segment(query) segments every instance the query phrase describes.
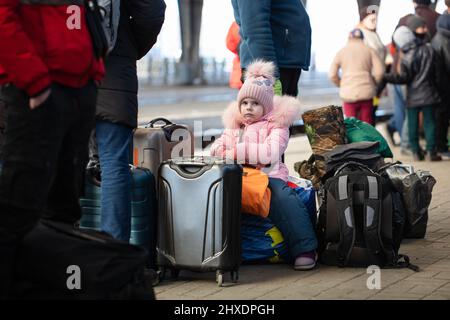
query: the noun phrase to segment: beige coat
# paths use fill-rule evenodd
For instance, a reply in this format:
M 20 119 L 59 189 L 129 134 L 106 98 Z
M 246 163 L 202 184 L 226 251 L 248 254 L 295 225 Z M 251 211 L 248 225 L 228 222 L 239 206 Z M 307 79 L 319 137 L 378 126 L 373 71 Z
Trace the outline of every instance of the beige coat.
M 344 102 L 353 102 L 369 100 L 375 96 L 377 84 L 382 81 L 385 70 L 384 65 L 381 60 L 377 55 L 374 50 L 365 45 L 363 41 L 359 39 L 350 39 L 345 47 L 337 53 L 329 72 L 329 79 L 340 88 L 340 96 Z M 342 77 L 339 76 L 339 69 L 342 69 Z

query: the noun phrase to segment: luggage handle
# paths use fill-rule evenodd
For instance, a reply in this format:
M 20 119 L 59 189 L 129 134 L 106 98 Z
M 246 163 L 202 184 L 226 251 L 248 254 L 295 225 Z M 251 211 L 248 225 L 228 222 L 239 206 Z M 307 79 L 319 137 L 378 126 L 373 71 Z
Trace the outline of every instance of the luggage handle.
M 171 161 L 170 166 L 173 170 L 174 170 L 181 176 L 186 178 L 191 179 L 199 177 L 213 166 L 214 162 L 210 163 L 202 163 L 190 161 L 185 161 L 187 162 L 183 162 L 176 164 L 172 163 Z M 196 170 L 190 170 L 187 168 L 193 168 Z
M 378 172 L 381 172 L 392 167 L 399 166 L 397 165 L 402 165 L 405 169 L 409 171 L 410 174 L 415 172 L 414 168 L 412 165 L 408 165 L 401 163 L 403 162 L 397 161 L 393 163 L 388 163 L 384 165 L 378 169 Z
M 185 130 L 187 130 L 185 126 L 179 124 L 175 124 L 172 123 L 168 124 L 167 124 L 162 127 L 163 130 L 167 141 L 172 142 L 177 142 L 181 141 L 181 140 L 177 141 L 172 139 L 172 136 L 175 131 L 180 129 L 184 131 Z M 192 136 L 190 132 L 189 135 L 189 139 L 192 139 Z M 183 138 L 182 140 L 184 140 L 184 137 L 181 138 Z
M 365 165 L 354 161 L 350 161 L 346 163 L 345 163 L 337 169 L 334 175 L 335 176 L 336 176 L 342 172 L 342 170 L 348 167 L 356 167 L 364 169 L 372 173 L 372 174 L 376 174 L 374 171 Z
M 89 163 L 88 166 L 86 168 L 86 172 L 85 176 L 87 180 L 95 186 L 100 187 L 101 187 L 101 177 L 100 173 L 101 169 L 99 169 L 99 163 L 97 163 L 97 164 L 93 166 L 89 166 Z
M 160 117 L 152 120 L 146 125 L 145 124 L 145 128 L 154 128 L 154 125 L 158 122 L 164 122 L 164 126 L 170 125 L 173 124 L 173 123 L 165 118 Z

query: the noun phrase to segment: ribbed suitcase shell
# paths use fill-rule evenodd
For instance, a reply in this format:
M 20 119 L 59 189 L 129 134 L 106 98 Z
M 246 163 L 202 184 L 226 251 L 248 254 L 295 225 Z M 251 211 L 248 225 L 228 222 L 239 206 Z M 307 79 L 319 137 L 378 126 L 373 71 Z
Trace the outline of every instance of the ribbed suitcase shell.
M 135 168 L 132 170 L 133 184 L 132 193 L 131 232 L 130 243 L 145 247 L 150 253 L 152 257 L 152 264 L 154 259 L 156 244 L 156 218 L 157 212 L 155 185 L 154 177 L 148 169 Z M 80 228 L 99 230 L 101 229 L 101 188 L 95 185 L 86 178 L 85 191 L 85 196 L 79 200 L 82 210 L 82 216 L 80 222 Z
M 187 269 L 197 271 L 238 271 L 241 259 L 240 230 L 241 218 L 242 166 L 235 164 L 226 164 L 222 161 L 209 158 L 196 159 L 170 160 L 161 164 L 159 177 L 157 265 L 177 269 Z

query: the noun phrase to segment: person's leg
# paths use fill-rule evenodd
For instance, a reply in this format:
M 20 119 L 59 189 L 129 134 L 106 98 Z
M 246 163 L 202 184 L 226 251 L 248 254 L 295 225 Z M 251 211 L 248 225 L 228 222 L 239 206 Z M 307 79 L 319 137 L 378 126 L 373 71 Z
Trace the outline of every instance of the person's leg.
M 0 174 L 0 256 L 2 261 L 0 271 L 0 295 L 4 298 L 8 297 L 9 286 L 12 282 L 16 249 L 21 238 L 35 225 L 46 202 L 52 178 L 56 169 L 57 155 L 62 139 L 63 131 L 61 120 L 61 110 L 54 102 L 54 92 L 44 103 L 34 110 L 29 109 L 29 98 L 25 93 L 12 86 L 4 86 L 1 90 L 6 106 L 6 127 L 1 157 Z
M 436 151 L 436 135 L 435 112 L 435 108 L 438 106 L 426 106 L 422 108 L 423 118 L 423 124 L 427 146 L 426 147 L 427 152 L 428 152 L 432 153 Z
M 298 84 L 301 74 L 301 69 L 295 68 L 281 68 L 279 69 L 280 75 L 280 80 L 282 84 L 282 91 L 283 95 L 287 95 L 295 97 L 299 96 L 298 95 Z
M 408 131 L 409 139 L 411 147 L 412 152 L 416 154 L 420 152 L 419 137 L 418 133 L 419 117 L 420 108 L 408 108 L 407 111 Z
M 83 188 L 84 174 L 88 158 L 88 144 L 89 136 L 94 124 L 97 89 L 93 82 L 89 82 L 86 86 L 80 89 L 74 89 L 60 86 L 61 95 L 53 97 L 58 100 L 64 116 L 62 122 L 66 128 L 66 132 L 58 156 L 58 168 L 49 193 L 46 209 L 43 215 L 44 218 L 73 224 L 81 218 L 81 209 L 79 203 L 79 198 Z
M 377 123 L 377 121 L 376 123 L 377 118 L 376 114 L 379 108 L 379 105 L 373 105 L 372 110 L 371 108 L 372 112 L 372 116 L 371 114 L 372 119 L 372 123 L 370 123 L 371 125 L 375 127 Z
M 18 247 L 21 240 L 26 233 L 32 229 L 38 220 L 38 212 L 35 210 L 28 210 L 0 203 L 1 220 L 0 223 L 0 253 L 1 257 L 0 270 L 0 300 L 9 299 L 14 281 L 14 275 L 16 256 Z
M 101 215 L 101 226 L 102 230 L 123 241 L 129 241 L 131 232 L 131 193 L 132 179 L 129 166 L 130 160 L 130 151 L 132 140 L 132 128 L 106 121 L 97 121 L 96 128 L 96 133 L 99 155 L 101 171 L 102 206 Z
M 355 114 L 355 118 L 358 118 L 356 119 L 361 120 L 361 101 L 359 101 L 354 103 Z
M 401 152 L 404 154 L 411 154 L 411 145 L 409 135 L 409 123 L 407 113 L 408 112 L 406 109 L 406 115 L 403 126 L 402 130 L 401 143 Z
M 358 110 L 357 106 L 357 103 L 355 103 L 343 102 L 343 108 L 344 114 L 346 118 L 355 117 L 356 119 Z
M 361 101 L 360 104 L 360 115 L 361 121 L 363 121 L 367 123 L 372 125 L 374 124 L 373 115 L 373 100 L 368 100 L 366 101 Z
M 6 107 L 4 101 L 2 100 L 1 93 L 0 95 L 0 154 L 1 152 L 1 147 L 3 142 L 4 136 L 5 127 L 6 119 Z
M 280 81 L 282 85 L 282 94 L 291 96 L 296 97 L 298 96 L 298 84 L 301 74 L 301 69 L 297 68 L 279 68 L 280 77 Z M 283 153 L 282 158 L 282 162 L 285 163 L 285 156 Z M 292 133 L 292 126 L 289 129 L 289 137 Z
M 290 254 L 294 259 L 301 254 L 316 250 L 317 246 L 317 241 L 312 223 L 308 211 L 302 202 L 298 200 L 297 194 L 281 179 L 269 178 L 269 187 L 271 191 L 271 198 L 269 218 L 280 230 L 288 246 Z
M 398 85 L 392 85 L 393 89 L 394 103 L 394 118 L 393 116 L 394 121 L 393 124 L 395 128 L 399 134 L 402 139 L 403 137 L 403 128 L 405 120 L 405 100 L 403 95 L 402 86 Z

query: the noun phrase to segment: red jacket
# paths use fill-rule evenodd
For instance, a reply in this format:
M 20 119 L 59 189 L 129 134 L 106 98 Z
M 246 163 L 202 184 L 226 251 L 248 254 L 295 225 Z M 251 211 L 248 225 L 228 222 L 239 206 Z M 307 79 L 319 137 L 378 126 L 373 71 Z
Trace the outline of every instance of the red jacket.
M 34 96 L 46 89 L 53 81 L 64 85 L 77 88 L 85 85 L 89 79 L 102 80 L 104 73 L 103 61 L 96 59 L 93 53 L 91 38 L 86 26 L 84 14 L 84 8 L 81 8 L 81 28 L 70 30 L 67 26 L 67 22 L 71 16 L 71 12 L 67 13 L 67 5 L 56 6 L 42 5 L 30 5 L 20 4 L 18 0 L 0 0 L 0 83 L 12 83 L 19 88 L 26 91 L 29 96 Z

